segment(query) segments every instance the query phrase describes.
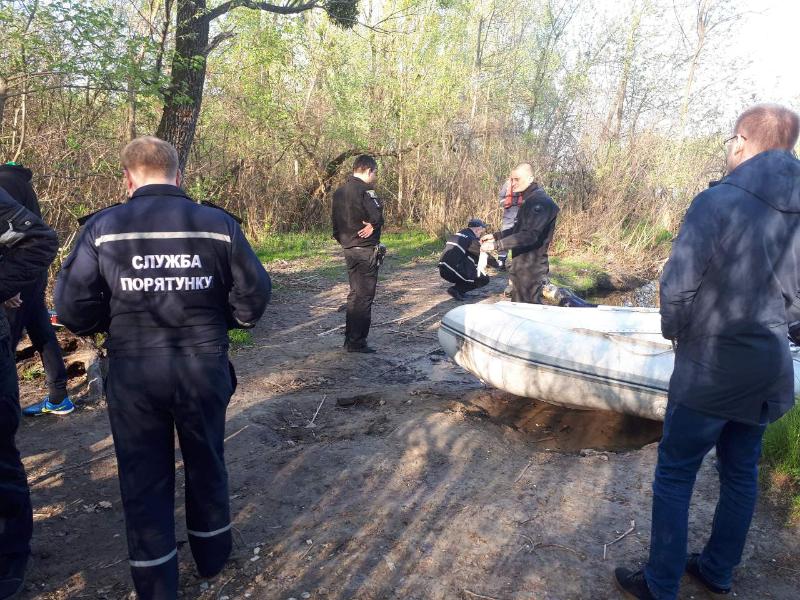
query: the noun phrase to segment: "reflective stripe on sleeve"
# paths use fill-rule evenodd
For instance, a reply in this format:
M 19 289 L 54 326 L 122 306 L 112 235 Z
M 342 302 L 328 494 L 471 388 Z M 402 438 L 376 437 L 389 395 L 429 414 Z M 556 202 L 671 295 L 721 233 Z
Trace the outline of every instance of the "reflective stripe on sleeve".
M 95 240 L 95 246 L 99 246 L 104 243 L 118 241 L 152 239 L 211 239 L 231 243 L 230 235 L 212 232 L 193 231 L 176 231 L 174 232 L 133 232 L 113 234 L 108 234 L 100 236 Z
M 191 530 L 187 530 L 187 533 L 191 535 L 196 537 L 207 538 L 213 537 L 220 534 L 225 532 L 231 529 L 232 525 L 229 524 L 221 528 L 210 532 L 204 532 Z
M 446 242 L 446 245 L 449 245 L 454 246 L 458 248 L 464 253 L 466 254 L 466 250 L 459 244 L 454 242 L 448 242 L 450 241 Z
M 171 551 L 171 552 L 164 556 L 156 559 L 150 560 L 128 560 L 131 567 L 143 568 L 144 567 L 153 567 L 158 566 L 167 562 L 177 555 L 177 547 Z

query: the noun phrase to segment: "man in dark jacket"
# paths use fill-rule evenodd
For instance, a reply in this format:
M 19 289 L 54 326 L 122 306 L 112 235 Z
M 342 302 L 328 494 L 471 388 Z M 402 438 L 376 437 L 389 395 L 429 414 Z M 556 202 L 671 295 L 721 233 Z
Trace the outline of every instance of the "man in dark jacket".
M 32 510 L 25 471 L 15 444 L 15 436 L 20 420 L 20 409 L 16 366 L 11 344 L 9 327 L 4 313 L 0 310 L 0 600 L 13 597 L 21 590 L 30 550 L 30 542 L 32 531 Z M 0 302 L 4 302 L 41 278 L 57 253 L 58 241 L 55 233 L 44 225 L 39 218 L 18 203 L 0 188 L 0 220 L 5 226 L 0 238 Z
M 173 146 L 157 138 L 145 137 L 133 140 L 122 152 L 122 165 L 129 201 L 94 214 L 86 223 L 74 249 L 64 263 L 56 285 L 56 306 L 62 323 L 79 335 L 106 332 L 109 363 L 106 385 L 108 409 L 117 458 L 132 576 L 139 598 L 172 600 L 177 597 L 178 563 L 174 521 L 175 468 L 174 433 L 176 428 L 185 470 L 186 521 L 190 548 L 201 577 L 215 576 L 229 558 L 232 542 L 228 481 L 224 458 L 225 412 L 237 382 L 228 357 L 228 328 L 253 328 L 270 300 L 270 279 L 243 234 L 236 220 L 223 210 L 193 202 L 179 186 L 178 156 Z
M 439 266 L 440 276 L 447 281 L 455 284 L 446 290 L 455 299 L 461 301 L 465 299 L 465 293 L 489 284 L 489 275 L 478 272 L 478 265 L 480 250 L 480 238 L 485 231 L 486 225 L 482 220 L 477 218 L 469 221 L 468 226 L 448 238 L 445 249 L 440 259 Z M 491 258 L 492 266 L 497 266 L 498 262 Z
M 371 322 L 371 309 L 375 294 L 380 260 L 379 250 L 381 228 L 384 222 L 383 207 L 374 190 L 374 183 L 377 173 L 377 163 L 373 157 L 361 154 L 354 162 L 352 174 L 343 185 L 334 192 L 332 206 L 332 218 L 333 236 L 342 246 L 348 270 L 350 289 L 347 301 L 347 306 L 344 349 L 349 352 L 371 353 L 375 350 L 366 344 Z
M 22 336 L 23 329 L 27 331 L 35 350 L 39 352 L 44 367 L 48 389 L 48 396 L 23 410 L 23 414 L 30 415 L 52 414 L 63 415 L 70 413 L 75 409 L 67 394 L 67 375 L 60 346 L 51 323 L 45 299 L 48 278 L 46 271 L 39 280 L 21 292 L 19 305 L 14 307 L 6 306 L 6 315 L 10 324 L 12 350 L 16 348 Z M 4 189 L 18 202 L 38 217 L 42 216 L 37 196 L 31 184 L 32 172 L 23 166 L 13 163 L 0 164 L 0 187 Z
M 534 182 L 533 170 L 530 164 L 524 163 L 516 167 L 511 175 L 512 192 L 521 194 L 521 205 L 514 225 L 510 232 L 498 232 L 491 236 L 484 236 L 481 250 L 487 252 L 513 250 L 513 259 L 509 270 L 511 282 L 513 286 L 512 302 L 541 303 L 541 294 L 549 269 L 548 248 L 553 236 L 559 208 L 543 189 Z
M 795 333 L 800 316 L 800 162 L 790 153 L 798 138 L 798 115 L 777 105 L 758 105 L 741 114 L 727 143 L 728 176 L 693 199 L 662 275 L 660 297 L 663 336 L 676 342 L 675 366 L 669 388 L 669 398 L 654 480 L 650 558 L 643 571 L 616 570 L 617 583 L 630 598 L 675 600 L 684 570 L 711 592 L 723 595 L 731 593 L 733 568 L 739 564 L 756 502 L 761 441 L 767 423 L 781 417 L 794 403 L 794 374 L 786 333 Z M 710 538 L 701 553 L 687 556 L 688 511 L 696 474 L 706 454 L 715 446 L 720 478 L 720 495 Z

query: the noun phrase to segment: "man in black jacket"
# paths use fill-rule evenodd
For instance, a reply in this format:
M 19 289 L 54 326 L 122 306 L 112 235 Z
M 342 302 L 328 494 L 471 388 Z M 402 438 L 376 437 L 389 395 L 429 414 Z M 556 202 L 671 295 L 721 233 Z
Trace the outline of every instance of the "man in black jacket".
M 448 238 L 445 249 L 440 259 L 439 266 L 440 276 L 447 281 L 455 284 L 446 290 L 455 299 L 461 301 L 465 299 L 465 294 L 473 290 L 487 285 L 490 277 L 484 273 L 478 273 L 478 265 L 480 250 L 480 238 L 485 231 L 486 225 L 482 220 L 477 218 L 469 221 L 468 226 Z M 492 266 L 498 266 L 498 261 L 491 257 Z
M 29 554 L 32 529 L 32 510 L 25 471 L 15 444 L 15 436 L 20 420 L 20 409 L 16 366 L 11 344 L 9 327 L 4 313 L 0 310 L 0 600 L 13 597 L 22 587 Z M 19 204 L 0 188 L 0 221 L 4 226 L 0 239 L 0 302 L 4 302 L 41 278 L 57 253 L 58 241 L 54 232 L 45 226 L 38 217 Z
M 371 309 L 375 294 L 380 260 L 379 249 L 381 228 L 384 222 L 383 207 L 374 190 L 374 183 L 377 173 L 377 163 L 373 157 L 361 154 L 354 162 L 352 175 L 334 192 L 332 206 L 332 218 L 333 236 L 342 246 L 348 270 L 350 289 L 347 301 L 347 306 L 344 349 L 349 352 L 372 353 L 373 349 L 366 344 L 371 322 Z
M 19 302 L 6 306 L 6 315 L 10 324 L 12 350 L 16 348 L 22 336 L 23 329 L 27 331 L 35 350 L 39 352 L 44 367 L 48 389 L 48 396 L 23 410 L 24 415 L 36 415 L 49 414 L 64 415 L 72 412 L 74 407 L 67 394 L 67 375 L 60 346 L 51 323 L 45 299 L 48 278 L 46 271 L 37 282 L 21 291 Z M 37 216 L 41 218 L 41 212 L 37 196 L 31 184 L 32 172 L 23 166 L 13 163 L 0 164 L 0 187 L 6 190 L 15 200 Z
M 234 218 L 219 208 L 194 203 L 180 187 L 177 152 L 170 144 L 153 137 L 134 139 L 122 152 L 122 165 L 129 201 L 97 213 L 87 221 L 74 249 L 62 266 L 55 292 L 57 309 L 62 323 L 80 336 L 106 331 L 109 363 L 106 385 L 109 416 L 117 457 L 132 576 L 139 598 L 173 600 L 177 596 L 178 564 L 174 522 L 175 467 L 174 434 L 176 428 L 184 463 L 187 539 L 200 576 L 216 576 L 229 557 L 232 541 L 228 481 L 224 458 L 225 412 L 237 382 L 228 357 L 228 328 L 252 328 L 262 315 L 270 298 L 270 280 Z
M 715 595 L 731 594 L 733 568 L 740 562 L 756 501 L 761 440 L 767 423 L 776 420 L 794 405 L 794 372 L 786 333 L 796 335 L 800 318 L 800 163 L 791 152 L 798 139 L 800 124 L 797 114 L 777 105 L 758 105 L 745 111 L 737 121 L 733 136 L 726 140 L 728 175 L 692 201 L 661 278 L 660 301 L 663 336 L 676 342 L 675 365 L 669 388 L 669 398 L 654 480 L 650 558 L 643 571 L 616 570 L 617 585 L 631 598 L 675 600 L 684 570 Z M 720 495 L 710 537 L 701 553 L 687 555 L 688 511 L 696 474 L 706 454 L 715 446 L 720 478 Z
M 513 258 L 509 272 L 512 285 L 512 302 L 541 303 L 541 294 L 549 269 L 548 248 L 553 236 L 559 208 L 544 190 L 534 182 L 533 170 L 531 164 L 523 163 L 516 167 L 510 177 L 512 192 L 521 194 L 521 204 L 513 228 L 509 231 L 498 232 L 490 236 L 484 236 L 481 250 L 487 252 L 513 250 Z

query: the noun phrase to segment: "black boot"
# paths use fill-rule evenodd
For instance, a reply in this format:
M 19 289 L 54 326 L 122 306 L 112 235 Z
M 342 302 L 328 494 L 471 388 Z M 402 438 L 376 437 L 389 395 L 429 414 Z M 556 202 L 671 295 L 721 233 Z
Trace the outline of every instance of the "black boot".
M 451 287 L 447 289 L 447 293 L 456 300 L 459 301 L 463 301 L 465 298 L 463 294 L 454 286 L 451 286 Z
M 615 581 L 617 586 L 626 598 L 633 600 L 656 600 L 655 596 L 650 592 L 644 576 L 644 572 L 640 570 L 635 572 L 631 570 L 623 568 L 617 568 L 615 571 Z
M 25 579 L 25 574 L 29 556 L 26 552 L 17 554 L 5 555 L 0 556 L 0 600 L 7 600 L 16 597 L 18 593 L 22 591 Z
M 715 596 L 725 596 L 731 594 L 731 588 L 721 588 L 709 582 L 701 572 L 700 567 L 700 553 L 692 553 L 687 560 L 685 569 L 687 574 L 688 574 L 705 587 L 708 592 Z

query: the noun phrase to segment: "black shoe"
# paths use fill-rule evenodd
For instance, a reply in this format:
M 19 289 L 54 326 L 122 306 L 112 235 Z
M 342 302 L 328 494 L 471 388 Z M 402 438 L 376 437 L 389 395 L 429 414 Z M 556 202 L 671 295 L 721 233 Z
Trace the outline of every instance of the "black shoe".
M 465 298 L 463 294 L 453 286 L 447 289 L 447 293 L 456 300 L 459 301 L 463 301 Z
M 656 600 L 655 596 L 650 592 L 642 570 L 634 571 L 623 568 L 617 568 L 614 572 L 616 585 L 626 598 L 634 600 Z
M 5 555 L 0 558 L 0 600 L 8 600 L 17 596 L 18 593 L 22 591 L 24 585 L 26 568 L 29 556 L 26 552 L 25 554 L 19 554 Z
M 358 401 L 358 396 L 353 396 L 351 397 L 347 397 L 337 398 L 336 402 L 337 406 L 347 408 L 345 407 L 350 407 L 356 405 Z
M 686 573 L 688 574 L 706 588 L 706 590 L 714 596 L 725 596 L 731 594 L 731 588 L 721 588 L 708 581 L 702 574 L 700 568 L 700 553 L 692 553 L 687 560 L 685 568 Z
M 362 353 L 369 354 L 374 353 L 377 351 L 371 347 L 366 345 L 362 346 L 355 346 L 345 345 L 346 352 L 358 353 Z

